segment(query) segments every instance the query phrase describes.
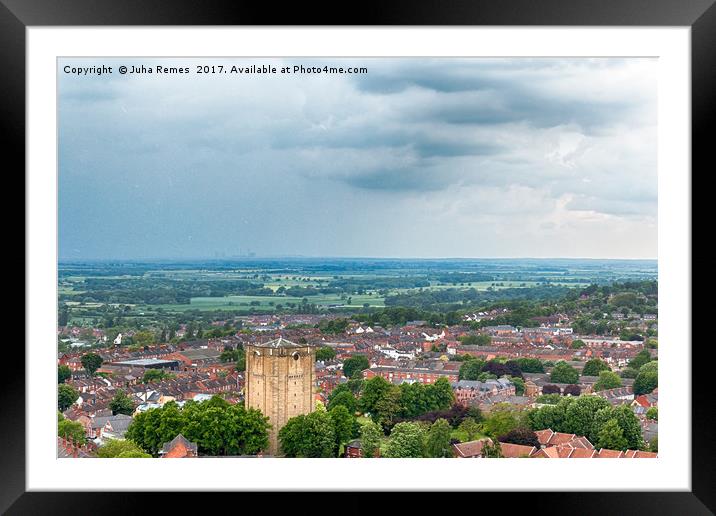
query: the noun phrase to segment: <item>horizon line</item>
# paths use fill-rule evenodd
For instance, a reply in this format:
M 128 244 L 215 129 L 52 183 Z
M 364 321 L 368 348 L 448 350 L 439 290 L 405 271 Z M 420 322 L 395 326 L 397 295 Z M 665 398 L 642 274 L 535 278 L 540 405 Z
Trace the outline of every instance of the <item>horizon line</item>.
M 578 260 L 631 261 L 658 261 L 658 257 L 562 257 L 558 256 L 548 257 L 513 256 L 487 257 L 415 257 L 377 256 L 341 256 L 319 255 L 258 255 L 254 256 L 236 255 L 237 256 L 215 257 L 206 256 L 190 257 L 135 257 L 131 258 L 119 257 L 58 258 L 58 263 L 85 261 L 123 261 L 128 262 L 155 261 L 217 261 L 299 259 L 349 260 L 359 259 L 364 260 L 433 260 L 543 260 Z

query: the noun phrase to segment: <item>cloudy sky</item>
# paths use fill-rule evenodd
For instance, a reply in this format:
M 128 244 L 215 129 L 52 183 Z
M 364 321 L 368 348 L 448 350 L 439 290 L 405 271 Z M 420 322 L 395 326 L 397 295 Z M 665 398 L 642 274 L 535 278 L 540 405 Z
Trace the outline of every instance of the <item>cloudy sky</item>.
M 68 59 L 59 61 L 59 259 L 225 257 L 253 252 L 260 256 L 516 257 L 655 258 L 657 253 L 656 60 L 648 59 L 312 59 L 221 59 L 194 60 Z M 198 75 L 192 72 L 196 65 L 293 65 L 366 66 L 367 75 L 254 75 L 240 74 Z M 62 73 L 63 66 L 157 66 L 190 66 L 191 75 L 75 75 Z

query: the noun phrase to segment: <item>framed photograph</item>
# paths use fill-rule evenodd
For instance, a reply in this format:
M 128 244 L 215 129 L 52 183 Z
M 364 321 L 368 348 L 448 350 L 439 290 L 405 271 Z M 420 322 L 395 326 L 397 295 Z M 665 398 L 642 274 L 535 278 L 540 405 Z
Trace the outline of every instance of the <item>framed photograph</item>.
M 190 2 L 2 2 L 0 44 L 4 72 L 3 120 L 9 152 L 26 174 L 26 334 L 24 351 L 15 345 L 3 392 L 3 510 L 14 513 L 69 511 L 76 496 L 98 511 L 132 511 L 136 491 L 168 491 L 179 508 L 187 491 L 513 491 L 540 496 L 559 513 L 607 511 L 710 514 L 716 505 L 711 479 L 714 455 L 708 420 L 707 365 L 692 343 L 692 171 L 705 157 L 707 127 L 712 127 L 716 12 L 713 2 L 609 2 L 599 6 L 555 0 L 534 5 L 516 0 L 493 5 L 462 1 L 442 8 L 413 4 L 367 7 L 349 21 L 325 10 L 321 16 L 217 2 L 201 8 Z

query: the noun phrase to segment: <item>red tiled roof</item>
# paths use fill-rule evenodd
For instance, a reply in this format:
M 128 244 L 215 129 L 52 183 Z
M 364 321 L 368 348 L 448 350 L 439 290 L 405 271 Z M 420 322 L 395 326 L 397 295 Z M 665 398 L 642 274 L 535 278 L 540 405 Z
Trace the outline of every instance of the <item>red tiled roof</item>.
M 475 457 L 481 455 L 483 447 L 486 442 L 493 443 L 489 438 L 487 439 L 483 439 L 462 443 L 455 444 L 453 447 L 458 457 L 464 458 L 468 458 Z
M 529 457 L 538 450 L 533 446 L 520 445 L 511 443 L 504 443 L 500 442 L 502 452 L 502 456 L 506 458 L 512 458 Z
M 595 456 L 595 458 L 623 458 L 624 452 L 616 450 L 600 449 L 598 453 Z

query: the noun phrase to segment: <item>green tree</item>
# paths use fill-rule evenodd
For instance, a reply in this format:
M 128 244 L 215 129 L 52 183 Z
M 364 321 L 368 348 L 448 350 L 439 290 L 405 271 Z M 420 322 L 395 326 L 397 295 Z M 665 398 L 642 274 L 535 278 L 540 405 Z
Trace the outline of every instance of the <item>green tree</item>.
M 483 458 L 499 458 L 503 457 L 501 447 L 498 441 L 491 442 L 487 440 L 483 446 L 482 453 Z
M 58 387 L 58 408 L 62 413 L 75 403 L 79 397 L 79 392 L 70 385 L 66 384 L 60 384 Z
M 604 370 L 599 373 L 599 380 L 595 383 L 594 388 L 594 392 L 599 391 L 621 387 L 622 385 L 621 379 L 618 374 L 611 371 L 606 371 Z
M 658 408 L 653 406 L 651 408 L 650 406 L 646 412 L 646 418 L 650 420 L 653 420 L 658 421 Z
M 67 326 L 69 315 L 68 307 L 64 304 L 60 310 L 59 309 L 58 320 L 58 326 L 63 327 Z
M 636 378 L 633 386 L 634 394 L 638 395 L 651 393 L 654 389 L 658 387 L 658 372 L 650 369 L 644 370 L 642 368 Z
M 640 421 L 629 405 L 621 405 L 615 407 L 609 406 L 599 410 L 595 416 L 591 432 L 587 436 L 592 443 L 597 442 L 599 432 L 606 423 L 612 419 L 616 420 L 623 433 L 624 438 L 626 439 L 628 448 L 636 450 L 644 447 Z
M 480 434 L 480 425 L 474 418 L 470 417 L 466 417 L 459 425 L 457 429 L 465 438 L 466 441 L 471 441 L 476 439 Z
M 491 437 L 496 438 L 500 435 L 506 434 L 520 425 L 520 419 L 517 411 L 513 406 L 508 403 L 497 403 L 490 411 L 486 418 L 482 423 L 483 432 Z
M 379 376 L 377 376 L 365 381 L 360 399 L 359 400 L 359 407 L 364 412 L 372 413 L 375 409 L 377 403 L 385 394 L 391 388 L 391 384 L 386 380 Z
M 371 421 L 368 421 L 362 425 L 360 432 L 361 440 L 361 449 L 364 457 L 369 458 L 375 457 L 380 448 L 381 439 L 383 435 L 383 433 L 379 426 Z
M 82 365 L 89 376 L 93 376 L 102 364 L 103 360 L 101 356 L 97 354 L 93 353 L 88 353 L 81 356 L 81 361 Z
M 120 458 L 120 455 L 125 454 L 124 457 L 131 457 L 141 455 L 143 457 L 151 457 L 151 455 L 147 454 L 138 444 L 128 439 L 121 440 L 117 439 L 111 439 L 98 448 L 97 453 L 98 457 L 103 458 Z
M 582 374 L 584 376 L 599 376 L 600 371 L 609 371 L 611 370 L 608 364 L 600 359 L 596 358 L 587 361 L 583 369 Z
M 658 453 L 658 437 L 654 437 L 649 444 L 649 451 L 654 453 Z
M 424 432 L 422 428 L 419 424 L 410 422 L 402 422 L 396 424 L 393 428 L 386 449 L 385 456 L 391 458 L 412 458 L 423 457 L 424 453 Z
M 193 442 L 197 443 L 199 453 L 203 455 L 253 455 L 268 447 L 268 418 L 255 409 L 247 409 L 241 404 L 232 405 L 215 395 L 210 401 L 201 402 L 187 401 L 181 410 L 175 402 L 166 403 L 162 408 L 150 409 L 135 416 L 126 433 L 126 438 L 133 440 L 149 453 L 156 455 L 163 444 L 171 440 L 180 433 Z
M 459 370 L 459 380 L 469 380 L 473 381 L 477 380 L 482 371 L 482 367 L 484 366 L 484 361 L 478 359 L 466 360 L 468 361 L 463 362 Z
M 453 404 L 455 400 L 454 393 L 448 379 L 443 376 L 432 384 L 429 384 L 424 386 L 427 392 L 428 410 L 444 410 L 450 408 Z
M 641 350 L 635 357 L 630 360 L 629 364 L 629 368 L 638 370 L 644 365 L 652 360 L 650 352 L 646 349 Z
M 521 396 L 524 394 L 525 388 L 525 383 L 523 378 L 512 376 L 508 376 L 508 378 L 515 386 L 515 393 L 517 396 Z
M 558 361 L 555 365 L 550 375 L 551 382 L 556 383 L 574 384 L 578 383 L 579 378 L 579 374 L 577 370 L 565 362 L 563 361 Z
M 315 357 L 316 361 L 327 361 L 331 360 L 336 357 L 336 352 L 330 347 L 327 346 L 319 348 L 316 352 L 316 356 Z
M 142 378 L 142 382 L 145 383 L 157 382 L 174 377 L 172 374 L 160 369 L 147 369 L 144 373 Z
M 328 411 L 328 414 L 332 422 L 336 441 L 335 448 L 336 456 L 339 456 L 340 447 L 350 440 L 354 435 L 356 420 L 353 414 L 348 411 L 344 405 L 339 405 Z
M 356 412 L 357 404 L 358 403 L 354 395 L 347 388 L 344 390 L 340 390 L 338 393 L 332 392 L 328 400 L 328 409 L 329 411 L 335 407 L 343 405 L 347 409 L 350 414 L 354 414 Z
M 543 362 L 536 358 L 530 358 L 522 357 L 515 360 L 522 372 L 533 373 L 544 373 L 544 367 Z
M 635 379 L 639 372 L 638 370 L 627 367 L 627 368 L 623 369 L 620 373 L 621 378 L 624 378 Z
M 66 365 L 60 365 L 58 368 L 58 383 L 61 384 L 65 382 L 67 380 L 71 378 L 71 372 L 70 368 Z
M 627 449 L 628 443 L 623 431 L 616 419 L 610 419 L 599 430 L 596 444 L 596 448 L 604 448 L 612 450 L 620 450 L 624 451 Z
M 356 355 L 345 360 L 343 364 L 343 374 L 348 378 L 352 378 L 355 372 L 362 371 L 370 367 L 367 357 L 364 355 Z
M 120 414 L 131 415 L 134 411 L 134 403 L 130 397 L 122 390 L 118 390 L 117 392 L 110 402 L 109 407 L 113 414 L 113 415 Z
M 318 410 L 311 413 L 291 418 L 279 431 L 278 435 L 283 453 L 288 457 L 330 457 L 334 456 L 336 438 L 333 423 L 328 413 L 322 410 Z
M 571 346 L 569 346 L 573 349 L 580 349 L 585 347 L 585 344 L 583 340 L 579 339 L 576 339 L 571 342 Z
M 452 457 L 453 455 L 450 439 L 452 429 L 447 420 L 440 418 L 435 421 L 431 426 L 428 432 L 426 446 L 426 455 L 429 457 L 441 458 Z
M 58 411 L 58 436 L 62 437 L 75 443 L 80 445 L 86 443 L 86 430 L 80 422 L 72 421 L 65 418 Z
M 151 455 L 144 452 L 136 451 L 126 451 L 121 453 L 115 458 L 152 458 L 152 456 Z
M 565 416 L 564 429 L 558 431 L 564 431 L 582 436 L 586 436 L 593 444 L 596 441 L 598 428 L 595 424 L 597 413 L 600 409 L 612 407 L 607 400 L 599 396 L 588 395 L 576 398 L 566 409 Z
M 395 386 L 391 386 L 375 404 L 374 411 L 370 414 L 373 421 L 382 425 L 385 427 L 391 427 L 395 418 L 401 412 L 401 397 L 402 393 L 401 389 Z
M 156 341 L 156 335 L 151 331 L 139 331 L 134 334 L 132 338 L 135 345 L 142 346 L 148 346 L 154 344 Z

